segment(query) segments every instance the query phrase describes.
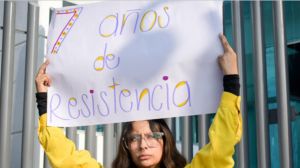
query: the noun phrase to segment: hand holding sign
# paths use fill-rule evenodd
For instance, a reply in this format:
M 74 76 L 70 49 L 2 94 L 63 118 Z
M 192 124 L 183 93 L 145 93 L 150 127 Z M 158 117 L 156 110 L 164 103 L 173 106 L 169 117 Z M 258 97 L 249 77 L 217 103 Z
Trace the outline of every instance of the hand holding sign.
M 220 40 L 224 49 L 224 54 L 218 57 L 218 60 L 220 67 L 225 75 L 238 74 L 237 62 L 237 58 L 236 54 L 229 44 L 225 36 L 221 34 L 220 36 Z
M 48 74 L 46 74 L 46 70 L 47 66 L 49 63 L 49 62 L 47 59 L 46 62 L 43 63 L 40 67 L 35 79 L 36 88 L 38 93 L 44 92 L 48 92 L 48 88 L 51 84 L 51 80 Z

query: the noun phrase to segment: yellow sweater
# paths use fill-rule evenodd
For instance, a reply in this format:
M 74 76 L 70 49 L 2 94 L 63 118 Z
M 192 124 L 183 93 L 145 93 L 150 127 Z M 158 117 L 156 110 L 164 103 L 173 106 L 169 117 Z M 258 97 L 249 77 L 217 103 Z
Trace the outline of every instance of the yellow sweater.
M 213 122 L 209 130 L 209 137 L 210 141 L 207 145 L 200 149 L 189 164 L 184 167 L 187 168 L 232 168 L 234 165 L 234 161 L 232 157 L 234 153 L 234 147 L 240 140 L 242 133 L 242 120 L 240 112 L 240 97 L 228 92 L 224 92 L 217 112 Z M 89 152 L 85 150 L 78 151 L 72 141 L 66 138 L 61 128 L 53 127 L 48 127 L 46 123 L 47 119 L 46 113 L 40 117 L 39 122 L 38 134 L 40 142 L 44 149 L 53 168 L 103 168 L 103 166 L 94 159 L 91 156 Z

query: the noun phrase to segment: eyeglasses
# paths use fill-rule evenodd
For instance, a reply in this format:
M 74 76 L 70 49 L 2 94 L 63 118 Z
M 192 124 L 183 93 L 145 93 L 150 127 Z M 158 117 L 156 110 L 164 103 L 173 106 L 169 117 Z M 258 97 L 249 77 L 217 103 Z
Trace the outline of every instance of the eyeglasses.
M 137 149 L 139 146 L 142 140 L 143 139 L 144 139 L 146 143 L 149 148 L 154 148 L 159 146 L 159 139 L 163 139 L 161 138 L 165 135 L 164 134 L 163 132 L 151 132 L 153 133 L 143 134 L 145 136 L 142 136 L 142 134 L 132 134 L 126 137 L 125 144 L 126 148 L 131 149 Z M 124 138 L 123 139 L 124 141 Z

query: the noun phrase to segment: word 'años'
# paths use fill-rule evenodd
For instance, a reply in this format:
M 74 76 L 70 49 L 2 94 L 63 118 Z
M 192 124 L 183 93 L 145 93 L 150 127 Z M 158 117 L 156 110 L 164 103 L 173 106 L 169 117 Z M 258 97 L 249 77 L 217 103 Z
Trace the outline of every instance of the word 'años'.
M 129 10 L 122 15 L 121 17 L 119 13 L 113 14 L 111 14 L 107 16 L 102 20 L 101 21 L 99 27 L 99 33 L 102 37 L 107 38 L 113 36 L 122 35 L 123 31 L 126 26 L 128 30 L 132 30 L 132 33 L 136 33 L 138 24 L 139 26 L 139 31 L 142 32 L 148 32 L 152 30 L 155 26 L 157 22 L 157 24 L 159 28 L 167 28 L 169 24 L 170 20 L 170 16 L 167 11 L 170 9 L 168 7 L 164 7 L 162 12 L 150 9 L 146 11 L 144 11 L 141 9 L 135 9 Z M 128 26 L 127 22 L 128 20 L 132 20 L 133 24 Z M 159 13 L 161 13 L 162 14 L 160 16 Z M 121 25 L 118 23 L 121 22 Z M 121 21 L 119 20 L 122 19 Z
M 109 15 L 104 18 L 101 22 L 99 28 L 99 34 L 103 37 L 107 38 L 113 36 L 122 35 L 124 28 L 126 27 L 130 32 L 132 27 L 132 33 L 135 33 L 139 22 L 140 32 L 147 32 L 152 30 L 157 22 L 157 24 L 160 29 L 168 27 L 170 21 L 170 17 L 167 12 L 169 8 L 168 7 L 164 7 L 162 12 L 150 9 L 146 11 L 142 11 L 141 9 L 137 9 L 129 10 L 123 14 L 122 19 L 121 27 L 119 29 L 119 13 Z M 107 51 L 107 43 L 105 43 L 103 55 L 101 54 L 97 56 L 94 60 L 93 65 L 93 69 L 96 71 L 103 71 L 104 69 L 113 70 L 119 66 L 120 62 L 120 57 L 112 53 Z M 127 20 L 131 20 L 134 24 L 132 25 L 125 26 L 128 24 Z M 158 15 L 160 14 L 165 16 Z

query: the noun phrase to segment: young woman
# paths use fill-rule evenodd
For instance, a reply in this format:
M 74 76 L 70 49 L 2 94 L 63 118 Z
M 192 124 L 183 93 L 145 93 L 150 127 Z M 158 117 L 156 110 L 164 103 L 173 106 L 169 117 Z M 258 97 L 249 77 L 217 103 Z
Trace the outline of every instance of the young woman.
M 129 122 L 124 125 L 117 155 L 112 164 L 112 168 L 199 168 L 203 167 L 208 168 L 231 168 L 235 165 L 232 156 L 234 153 L 234 147 L 240 140 L 242 133 L 242 121 L 240 112 L 239 82 L 236 54 L 230 46 L 224 35 L 220 35 L 220 39 L 224 49 L 224 54 L 217 59 L 224 74 L 223 82 L 224 90 L 219 107 L 209 131 L 210 142 L 199 151 L 194 157 L 191 163 L 187 164 L 185 158 L 180 154 L 176 148 L 175 142 L 172 133 L 163 119 Z M 44 149 L 53 168 L 102 168 L 102 165 L 90 156 L 89 152 L 85 150 L 80 151 L 76 150 L 74 143 L 65 137 L 61 129 L 56 127 L 48 127 L 46 122 L 47 120 L 46 110 L 47 98 L 47 91 L 51 82 L 49 77 L 46 73 L 46 69 L 48 62 L 42 64 L 36 78 L 37 100 L 40 117 L 39 122 L 38 134 L 40 142 Z

